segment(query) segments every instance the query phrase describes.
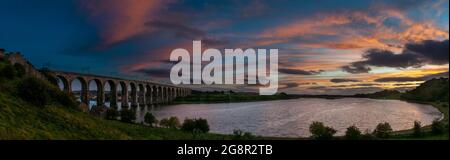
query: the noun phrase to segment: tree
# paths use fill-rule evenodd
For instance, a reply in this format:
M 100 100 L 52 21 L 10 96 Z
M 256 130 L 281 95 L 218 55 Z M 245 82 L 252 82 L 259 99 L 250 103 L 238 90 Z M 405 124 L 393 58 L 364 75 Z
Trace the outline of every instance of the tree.
M 134 111 L 135 110 L 129 109 L 122 109 L 120 112 L 121 120 L 122 122 L 129 123 L 134 123 L 132 122 L 136 119 L 136 115 Z
M 15 75 L 15 76 L 19 77 L 23 77 L 24 76 L 26 71 L 25 70 L 23 66 L 21 64 L 17 63 L 15 65 L 14 63 Z
M 389 138 L 390 135 L 393 130 L 390 125 L 390 124 L 386 122 L 384 123 L 379 123 L 374 131 L 374 135 L 379 138 Z
M 421 122 L 417 121 L 414 121 L 414 125 L 413 130 L 414 131 L 413 134 L 414 136 L 418 137 L 422 136 L 422 129 Z
M 194 132 L 206 133 L 209 132 L 209 127 L 208 123 L 206 119 L 198 118 L 200 119 L 185 119 L 183 124 L 181 128 L 183 131 L 195 133 Z
M 24 100 L 33 104 L 36 106 L 40 107 L 44 107 L 50 100 L 51 102 L 50 90 L 50 86 L 41 80 L 33 77 L 30 77 L 23 79 L 18 86 L 18 93 L 20 97 Z
M 233 129 L 233 135 L 232 139 L 235 140 L 247 140 L 254 139 L 255 137 L 254 135 L 249 132 L 243 132 L 243 131 L 239 129 L 235 129 L 234 131 Z
M 325 126 L 322 122 L 314 122 L 310 125 L 309 130 L 312 135 L 312 138 L 320 140 L 329 140 L 333 138 L 333 136 L 337 131 L 334 129 L 330 127 Z
M 4 65 L 3 68 L 1 65 L 0 67 L 0 77 L 3 77 L 7 79 L 11 79 L 15 77 L 16 76 L 16 72 L 14 67 L 12 65 L 8 64 Z
M 118 118 L 120 114 L 117 109 L 113 108 L 111 108 L 107 110 L 106 113 L 106 119 L 111 120 L 117 120 L 117 118 Z
M 345 134 L 346 139 L 354 140 L 359 139 L 360 139 L 362 135 L 361 136 L 361 131 L 355 126 L 354 125 L 349 127 L 348 127 Z
M 163 127 L 169 128 L 176 129 L 180 127 L 180 122 L 178 118 L 176 117 L 170 117 L 169 119 L 165 118 L 160 121 L 160 125 Z
M 144 122 L 148 124 L 153 127 L 156 122 L 157 124 L 157 120 L 153 114 L 149 112 L 147 112 L 144 117 Z

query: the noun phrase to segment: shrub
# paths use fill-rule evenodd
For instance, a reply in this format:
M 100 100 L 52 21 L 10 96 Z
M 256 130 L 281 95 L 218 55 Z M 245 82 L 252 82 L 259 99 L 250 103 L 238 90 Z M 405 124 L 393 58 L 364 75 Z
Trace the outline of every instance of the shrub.
M 155 126 L 153 125 L 157 123 L 157 120 L 153 114 L 149 112 L 147 112 L 144 117 L 144 122 L 150 125 L 151 126 Z
M 25 74 L 25 70 L 23 66 L 21 64 L 17 63 L 15 65 L 14 63 L 14 67 L 13 65 L 15 72 L 15 76 L 19 77 L 23 77 Z
M 208 123 L 206 119 L 198 118 L 200 119 L 185 119 L 183 124 L 181 128 L 183 131 L 195 133 L 194 132 L 206 133 L 209 132 L 209 127 Z
M 320 140 L 328 140 L 333 138 L 333 136 L 337 131 L 334 129 L 330 127 L 325 126 L 322 122 L 314 122 L 310 125 L 309 130 L 312 135 L 312 138 Z
M 48 85 L 46 83 L 39 79 L 31 77 L 30 77 L 23 79 L 18 86 L 18 93 L 21 98 L 26 101 L 35 105 L 39 107 L 44 107 L 51 100 L 50 89 Z
M 2 68 L 0 65 L 0 77 L 3 77 L 7 79 L 11 79 L 15 77 L 16 73 L 15 69 L 12 65 L 8 64 L 4 65 Z
M 76 99 L 72 94 L 64 92 L 59 90 L 59 88 L 55 88 L 53 85 L 53 92 L 52 98 L 53 96 L 56 100 L 58 102 L 64 106 L 70 107 L 77 108 L 77 103 L 75 99 Z
M 414 131 L 413 134 L 414 136 L 418 137 L 422 136 L 422 129 L 421 122 L 417 121 L 414 121 L 414 125 L 413 130 Z
M 91 113 L 89 114 L 100 117 L 104 116 L 107 110 L 107 107 L 103 106 L 94 106 L 96 105 L 92 106 L 92 107 L 89 112 Z
M 357 127 L 353 125 L 353 126 L 348 127 L 345 133 L 345 138 L 348 139 L 354 140 L 362 138 L 361 137 L 361 132 Z
M 179 119 L 176 117 L 170 117 L 169 119 L 165 118 L 160 121 L 160 125 L 163 127 L 175 129 L 179 128 L 181 126 L 180 123 Z
M 361 137 L 362 140 L 371 140 L 375 139 L 375 138 L 371 132 L 369 131 L 371 130 L 366 130 L 362 136 Z
M 431 127 L 433 135 L 434 134 L 443 134 L 445 131 L 445 125 L 440 121 L 436 119 L 436 120 L 433 121 Z
M 117 109 L 113 108 L 109 108 L 106 112 L 106 119 L 111 120 L 117 120 L 117 117 L 118 119 L 120 113 L 119 113 Z
M 389 138 L 390 135 L 393 130 L 392 129 L 389 123 L 385 122 L 386 123 L 379 123 L 374 131 L 374 135 L 379 138 Z
M 136 119 L 136 115 L 134 111 L 135 110 L 129 109 L 122 109 L 120 112 L 120 118 L 121 116 L 120 120 L 123 122 L 128 123 L 134 123 L 132 122 Z
M 242 130 L 236 129 L 234 130 L 233 131 L 233 135 L 232 139 L 235 140 L 247 140 L 254 139 L 255 137 L 254 135 L 249 132 L 243 132 Z

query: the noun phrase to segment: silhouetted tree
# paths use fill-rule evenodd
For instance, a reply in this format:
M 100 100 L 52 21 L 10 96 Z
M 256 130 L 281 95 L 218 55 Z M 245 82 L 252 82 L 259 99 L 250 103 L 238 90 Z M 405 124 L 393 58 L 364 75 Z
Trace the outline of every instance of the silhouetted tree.
M 334 129 L 330 127 L 325 126 L 322 122 L 314 122 L 310 125 L 309 130 L 312 135 L 312 138 L 319 140 L 329 140 L 333 138 L 333 136 L 337 131 Z
M 393 130 L 392 129 L 389 123 L 385 122 L 386 123 L 379 123 L 374 131 L 374 135 L 379 138 L 388 138 Z

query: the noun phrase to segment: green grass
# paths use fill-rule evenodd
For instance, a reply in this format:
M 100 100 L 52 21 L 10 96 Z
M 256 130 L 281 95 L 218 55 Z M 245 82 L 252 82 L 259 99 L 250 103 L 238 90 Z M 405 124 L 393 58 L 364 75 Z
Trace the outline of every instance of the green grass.
M 177 139 L 229 139 L 230 136 L 215 134 L 203 134 L 194 136 L 191 134 L 174 129 L 156 128 L 152 128 L 136 124 L 129 124 L 116 121 L 110 121 L 95 117 L 83 112 L 54 104 L 55 105 L 49 105 L 44 108 L 39 108 L 25 102 L 18 98 L 8 95 L 4 93 L 0 93 L 0 139 L 80 139 L 84 140 L 95 139 L 146 139 L 150 140 Z

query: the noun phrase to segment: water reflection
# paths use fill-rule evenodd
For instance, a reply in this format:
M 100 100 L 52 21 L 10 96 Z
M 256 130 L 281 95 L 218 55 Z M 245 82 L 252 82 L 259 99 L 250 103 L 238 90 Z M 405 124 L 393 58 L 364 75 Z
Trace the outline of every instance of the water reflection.
M 337 135 L 343 135 L 348 126 L 355 125 L 362 130 L 372 130 L 378 123 L 385 122 L 389 122 L 394 130 L 411 129 L 415 120 L 421 121 L 424 126 L 430 124 L 435 119 L 443 116 L 436 108 L 426 105 L 410 103 L 396 100 L 382 100 L 350 98 L 331 100 L 310 98 L 312 99 L 302 99 L 275 101 L 219 104 L 188 104 L 157 107 L 152 106 L 148 107 L 138 107 L 137 112 L 138 121 L 141 122 L 146 112 L 152 112 L 159 119 L 176 116 L 182 120 L 185 118 L 206 118 L 210 124 L 211 132 L 228 134 L 232 133 L 233 129 L 239 129 L 263 136 L 279 136 L 288 137 L 309 136 L 309 125 L 314 121 L 319 121 L 338 130 Z

